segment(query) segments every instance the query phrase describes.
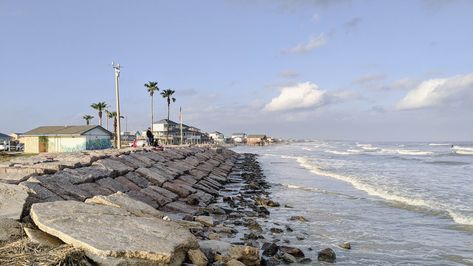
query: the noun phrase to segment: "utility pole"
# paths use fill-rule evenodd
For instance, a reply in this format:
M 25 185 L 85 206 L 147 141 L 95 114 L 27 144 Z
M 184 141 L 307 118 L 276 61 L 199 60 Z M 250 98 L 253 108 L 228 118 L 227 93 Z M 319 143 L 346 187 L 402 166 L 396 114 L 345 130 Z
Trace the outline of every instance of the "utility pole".
M 114 70 L 115 74 L 115 78 L 116 100 L 117 126 L 117 134 L 116 139 L 117 137 L 117 144 L 116 142 L 117 147 L 115 148 L 120 149 L 121 149 L 121 138 L 120 131 L 121 133 L 120 120 L 120 110 L 119 91 L 119 85 L 118 81 L 120 74 L 120 68 L 121 68 L 120 64 L 115 64 L 112 60 L 112 67 Z
M 180 145 L 184 144 L 183 143 L 183 135 L 182 120 L 182 107 L 180 107 Z

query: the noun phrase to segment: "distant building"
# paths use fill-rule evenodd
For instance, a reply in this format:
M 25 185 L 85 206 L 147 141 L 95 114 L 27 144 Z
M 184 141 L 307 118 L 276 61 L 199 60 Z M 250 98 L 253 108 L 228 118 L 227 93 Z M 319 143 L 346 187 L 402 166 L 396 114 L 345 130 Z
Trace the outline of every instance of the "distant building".
M 224 134 L 220 133 L 222 132 L 215 131 L 211 133 L 209 133 L 210 140 L 211 139 L 216 143 L 223 143 L 225 142 L 225 138 Z
M 180 124 L 168 119 L 163 119 L 154 123 L 153 124 L 152 131 L 156 140 L 157 138 L 161 143 L 168 144 L 180 144 L 181 139 Z M 198 144 L 205 143 L 209 142 L 209 134 L 201 132 L 201 130 L 195 127 L 182 124 L 182 130 L 183 144 Z
M 247 135 L 244 133 L 234 133 L 231 135 L 231 139 L 232 139 L 234 143 L 245 143 L 246 141 Z
M 257 145 L 262 146 L 266 144 L 268 140 L 266 135 L 261 135 L 261 134 L 259 135 L 248 135 L 246 139 L 247 144 L 250 145 Z
M 25 146 L 25 153 L 58 152 L 73 152 L 87 150 L 93 150 L 111 148 L 112 146 L 111 137 L 112 139 L 112 133 L 100 126 L 96 125 L 85 125 L 81 126 L 44 126 L 36 128 L 21 135 L 20 140 Z

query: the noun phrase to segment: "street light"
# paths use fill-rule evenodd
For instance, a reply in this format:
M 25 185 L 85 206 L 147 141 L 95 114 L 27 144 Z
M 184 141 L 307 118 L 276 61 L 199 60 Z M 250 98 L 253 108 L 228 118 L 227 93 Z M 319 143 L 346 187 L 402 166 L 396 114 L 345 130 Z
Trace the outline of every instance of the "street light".
M 117 149 L 121 149 L 121 136 L 120 131 L 121 133 L 120 120 L 120 111 L 119 94 L 119 90 L 118 79 L 120 75 L 120 68 L 121 68 L 120 64 L 115 64 L 112 60 L 112 67 L 114 70 L 115 74 L 116 102 L 117 123 L 117 132 L 116 136 L 117 140 Z

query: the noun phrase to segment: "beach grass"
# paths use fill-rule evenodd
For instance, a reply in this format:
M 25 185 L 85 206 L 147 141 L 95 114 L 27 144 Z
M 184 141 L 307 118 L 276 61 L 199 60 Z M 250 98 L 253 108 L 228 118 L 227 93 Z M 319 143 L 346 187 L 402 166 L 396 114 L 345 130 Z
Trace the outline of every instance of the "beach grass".
M 0 152 L 0 162 L 5 162 L 15 158 L 22 157 L 27 157 L 36 155 L 38 154 L 32 153 L 12 153 Z

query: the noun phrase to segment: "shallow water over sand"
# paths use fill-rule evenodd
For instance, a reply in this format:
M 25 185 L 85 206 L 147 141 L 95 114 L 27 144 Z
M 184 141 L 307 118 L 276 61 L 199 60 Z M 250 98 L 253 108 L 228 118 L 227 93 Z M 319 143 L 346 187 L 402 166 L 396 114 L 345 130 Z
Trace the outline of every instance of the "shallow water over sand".
M 444 265 L 473 265 L 473 155 L 469 154 L 472 143 L 368 143 L 315 141 L 262 147 L 236 147 L 235 151 L 257 153 L 268 180 L 273 184 L 272 197 L 281 203 L 290 205 L 295 208 L 276 208 L 271 210 L 271 220 L 294 227 L 296 233 L 305 239 L 297 240 L 295 235 L 288 234 L 284 237 L 291 240 L 291 244 L 305 249 L 312 247 L 314 253 L 325 247 L 331 247 L 336 251 L 338 264 L 372 264 L 376 265 L 399 264 Z M 303 215 L 309 219 L 308 223 L 288 222 L 288 216 Z M 336 246 L 345 241 L 351 242 L 353 250 L 344 250 Z

